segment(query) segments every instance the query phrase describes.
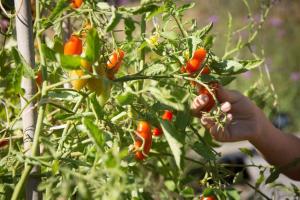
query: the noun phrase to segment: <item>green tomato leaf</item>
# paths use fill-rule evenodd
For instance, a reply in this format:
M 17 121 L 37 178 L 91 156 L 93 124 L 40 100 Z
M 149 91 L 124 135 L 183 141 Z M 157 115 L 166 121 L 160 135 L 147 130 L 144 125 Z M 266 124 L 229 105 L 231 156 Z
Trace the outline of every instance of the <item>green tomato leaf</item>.
M 85 54 L 85 58 L 92 63 L 93 63 L 99 58 L 100 54 L 100 41 L 99 36 L 96 29 L 95 28 L 91 28 L 93 29 L 90 29 L 87 35 L 86 44 Z
M 104 138 L 102 130 L 97 127 L 94 122 L 94 121 L 86 117 L 84 118 L 83 119 L 83 124 L 85 127 L 87 131 L 88 136 L 90 137 L 96 146 L 97 147 L 102 150 L 103 150 L 104 142 Z
M 22 69 L 22 73 L 21 76 L 23 76 L 27 78 L 34 78 L 35 76 L 34 70 L 31 67 L 24 58 L 14 46 L 11 50 L 12 55 L 17 66 L 18 66 Z
M 239 148 L 240 151 L 248 156 L 253 157 L 253 153 L 252 150 L 251 150 L 247 148 Z
M 163 89 L 163 88 L 149 87 L 149 91 L 157 100 L 163 104 L 164 104 L 174 109 L 174 110 L 183 111 L 184 109 L 184 105 L 177 99 L 170 94 L 168 90 Z
M 79 56 L 71 55 L 66 55 L 60 54 L 60 61 L 62 68 L 66 69 L 67 70 L 71 70 L 80 69 L 81 63 L 81 59 L 83 59 Z
M 226 197 L 226 199 L 231 200 L 239 200 L 241 199 L 240 195 L 238 191 L 234 189 L 226 189 L 224 192 L 224 193 Z
M 59 0 L 56 4 L 56 5 L 48 19 L 50 19 L 47 21 L 52 22 L 64 11 L 65 7 L 66 9 L 69 5 L 69 1 L 67 0 Z
M 184 131 L 189 124 L 191 120 L 191 118 L 190 109 L 186 106 L 184 110 L 182 111 L 178 111 L 176 115 L 176 119 L 175 126 L 178 130 L 180 130 Z
M 116 11 L 118 10 L 113 9 L 111 18 L 110 19 L 108 23 L 106 28 L 106 32 L 110 32 L 111 31 L 117 26 L 120 21 L 122 17 L 122 15 L 121 14 Z
M 161 126 L 163 130 L 164 135 L 170 147 L 170 148 L 175 160 L 175 162 L 179 170 L 180 169 L 181 170 L 183 165 L 184 147 L 184 143 L 185 139 L 184 138 L 184 134 L 182 134 L 178 133 L 174 126 L 171 125 L 171 123 L 165 120 L 159 119 Z
M 216 160 L 216 156 L 214 152 L 213 153 L 212 148 L 205 144 L 201 142 L 195 142 L 192 147 L 192 149 L 204 158 L 204 159 L 209 160 Z
M 134 20 L 131 18 L 125 18 L 124 22 L 125 26 L 125 30 L 126 38 L 128 41 L 131 41 L 133 37 L 132 36 L 133 31 L 134 33 L 135 27 Z
M 47 46 L 46 44 L 42 44 L 41 46 L 42 50 L 43 53 L 46 58 L 52 61 L 56 61 L 55 51 L 54 51 L 48 47 Z
M 166 71 L 166 66 L 162 64 L 154 64 L 149 67 L 145 69 L 144 74 L 148 76 L 152 76 L 160 74 Z
M 117 102 L 120 106 L 129 105 L 133 103 L 135 98 L 135 95 L 129 92 L 124 92 L 126 93 L 123 93 L 117 96 L 116 99 Z
M 274 168 L 270 168 L 270 174 L 267 179 L 266 178 L 265 184 L 268 184 L 273 182 L 279 177 L 280 173 L 279 169 L 275 167 Z

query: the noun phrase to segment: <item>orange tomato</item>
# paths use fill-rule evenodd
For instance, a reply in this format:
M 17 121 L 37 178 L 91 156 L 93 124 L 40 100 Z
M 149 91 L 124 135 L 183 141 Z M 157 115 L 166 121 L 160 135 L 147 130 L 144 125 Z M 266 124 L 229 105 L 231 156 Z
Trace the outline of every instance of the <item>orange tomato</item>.
M 137 126 L 137 132 L 141 133 L 144 132 L 149 133 L 151 130 L 151 126 L 148 122 L 144 121 L 140 121 Z
M 202 110 L 203 111 L 208 112 L 214 107 L 216 102 L 215 101 L 212 95 L 204 86 L 200 85 L 198 87 L 198 92 L 199 96 L 200 94 L 204 95 L 203 94 L 208 96 L 208 101 L 206 105 Z M 216 94 L 216 90 L 218 89 L 219 85 L 218 83 L 211 83 L 209 86 L 211 90 L 214 95 Z
M 64 54 L 67 55 L 80 55 L 82 52 L 82 41 L 78 36 L 74 35 L 72 35 L 69 40 L 65 43 L 64 48 Z
M 211 73 L 209 72 L 211 72 L 209 67 L 207 66 L 205 66 L 201 71 L 201 75 L 207 75 Z
M 162 132 L 161 128 L 159 128 L 155 127 L 152 131 L 153 136 L 156 136 L 157 137 L 162 135 L 163 134 L 163 130 Z
M 140 148 L 142 145 L 144 140 L 144 147 L 142 151 L 136 151 L 135 156 L 135 157 L 137 160 L 141 160 L 145 159 L 145 155 L 147 155 L 150 151 L 152 144 L 152 140 L 151 127 L 149 123 L 145 121 L 140 121 L 138 124 L 137 128 L 138 136 L 136 137 L 135 146 L 136 149 Z
M 205 197 L 202 197 L 201 200 L 215 200 L 217 199 L 213 196 L 209 196 Z
M 115 73 L 120 67 L 122 61 L 125 55 L 125 52 L 123 50 L 119 49 L 115 50 L 117 51 L 114 51 L 107 62 L 107 68 L 110 69 L 114 68 Z
M 205 59 L 206 57 L 206 55 L 207 53 L 205 49 L 201 47 L 201 48 L 198 49 L 194 52 L 193 57 L 195 59 L 200 60 L 198 61 L 202 63 Z
M 171 122 L 173 118 L 173 113 L 170 111 L 169 110 L 165 110 L 164 114 L 162 115 L 162 119 L 165 120 L 167 120 Z
M 186 67 L 186 71 L 191 74 L 199 70 L 200 66 L 201 66 L 201 62 L 197 59 L 193 58 L 194 59 L 190 59 L 187 63 Z
M 82 5 L 83 1 L 84 0 L 71 0 L 71 6 L 73 9 L 77 9 L 78 8 Z

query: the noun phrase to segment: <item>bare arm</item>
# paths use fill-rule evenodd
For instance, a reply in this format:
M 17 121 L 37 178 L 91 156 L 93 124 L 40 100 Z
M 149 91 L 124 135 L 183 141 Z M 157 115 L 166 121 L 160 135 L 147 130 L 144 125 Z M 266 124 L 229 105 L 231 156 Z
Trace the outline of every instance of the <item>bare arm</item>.
M 282 133 L 279 129 L 275 128 L 260 109 L 252 102 L 249 99 L 238 92 L 227 90 L 221 87 L 217 93 L 217 97 L 221 104 L 221 110 L 227 114 L 227 121 L 224 129 L 218 128 L 214 121 L 201 116 L 201 110 L 207 102 L 206 97 L 202 95 L 198 96 L 194 101 L 192 105 L 192 111 L 195 116 L 201 118 L 201 122 L 210 132 L 217 141 L 227 142 L 231 142 L 245 140 L 249 140 L 263 155 L 268 162 L 282 169 L 282 172 L 291 178 L 296 180 L 300 180 L 300 163 L 296 165 L 290 165 L 300 157 L 300 139 L 292 135 Z

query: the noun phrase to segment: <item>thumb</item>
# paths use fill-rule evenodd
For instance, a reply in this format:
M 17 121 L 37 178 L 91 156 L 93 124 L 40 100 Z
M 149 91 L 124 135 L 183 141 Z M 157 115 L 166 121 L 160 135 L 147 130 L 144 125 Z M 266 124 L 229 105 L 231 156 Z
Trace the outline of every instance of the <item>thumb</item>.
M 221 86 L 220 86 L 217 91 L 216 96 L 217 94 L 217 98 L 220 103 L 227 102 L 234 103 L 238 101 L 242 96 L 239 92 L 232 90 L 228 90 Z

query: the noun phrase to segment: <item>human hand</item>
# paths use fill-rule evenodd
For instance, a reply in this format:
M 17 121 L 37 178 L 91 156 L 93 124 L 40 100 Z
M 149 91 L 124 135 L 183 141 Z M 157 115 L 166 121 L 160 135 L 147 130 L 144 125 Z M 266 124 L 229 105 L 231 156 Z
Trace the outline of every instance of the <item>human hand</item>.
M 207 103 L 208 99 L 207 95 L 200 95 L 195 98 L 192 104 L 191 109 L 194 116 L 199 117 L 201 122 L 209 131 L 215 140 L 223 142 L 231 142 L 245 140 L 253 141 L 258 140 L 262 133 L 265 125 L 269 122 L 262 111 L 252 102 L 246 97 L 240 93 L 236 91 L 228 90 L 221 87 L 217 91 L 216 97 L 221 105 L 221 111 L 224 112 L 227 118 L 224 126 L 222 129 L 213 119 L 203 116 L 201 111 Z

